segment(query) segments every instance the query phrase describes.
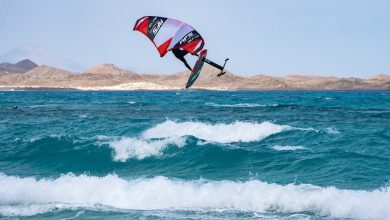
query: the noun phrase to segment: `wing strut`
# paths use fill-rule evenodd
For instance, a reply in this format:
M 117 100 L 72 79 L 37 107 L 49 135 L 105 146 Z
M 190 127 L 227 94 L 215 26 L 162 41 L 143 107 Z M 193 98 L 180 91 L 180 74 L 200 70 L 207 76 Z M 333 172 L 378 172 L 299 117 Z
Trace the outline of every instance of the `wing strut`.
M 226 64 L 229 59 L 230 58 L 226 58 L 223 66 L 220 65 L 206 58 L 202 59 L 205 60 L 203 61 L 218 69 L 222 71 L 217 75 L 219 77 L 225 74 L 227 72 L 224 72 L 224 69 Z

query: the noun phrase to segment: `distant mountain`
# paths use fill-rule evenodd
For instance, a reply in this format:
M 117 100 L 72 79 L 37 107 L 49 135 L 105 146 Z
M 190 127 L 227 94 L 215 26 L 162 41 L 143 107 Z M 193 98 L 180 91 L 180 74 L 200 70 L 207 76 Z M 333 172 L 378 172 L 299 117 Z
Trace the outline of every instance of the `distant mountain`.
M 0 72 L 9 73 L 24 73 L 28 71 L 33 69 L 39 65 L 36 64 L 28 59 L 24 59 L 14 64 L 10 63 L 0 63 Z
M 33 61 L 40 65 L 46 65 L 54 67 L 63 69 L 74 72 L 79 72 L 85 68 L 75 62 L 71 61 L 60 56 L 48 49 L 34 44 L 26 44 L 11 50 L 1 55 L 0 56 L 0 63 L 3 62 L 14 63 L 24 59 L 34 60 Z
M 38 66 L 37 64 L 32 61 L 28 59 L 23 59 L 25 60 L 22 60 L 16 63 L 15 65 L 26 70 L 26 71 L 30 71 L 29 70 L 33 69 Z

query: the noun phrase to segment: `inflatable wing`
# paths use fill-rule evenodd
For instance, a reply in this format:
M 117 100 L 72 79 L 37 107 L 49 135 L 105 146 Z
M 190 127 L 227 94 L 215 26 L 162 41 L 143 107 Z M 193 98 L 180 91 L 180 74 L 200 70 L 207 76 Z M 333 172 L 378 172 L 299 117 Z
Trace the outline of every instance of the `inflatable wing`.
M 162 57 L 169 51 L 176 48 L 180 48 L 194 55 L 198 53 L 202 49 L 204 45 L 204 41 L 200 34 L 191 26 L 181 21 L 173 19 L 161 17 L 153 16 L 145 16 L 139 19 L 138 19 L 133 29 L 140 32 L 149 38 L 153 43 Z

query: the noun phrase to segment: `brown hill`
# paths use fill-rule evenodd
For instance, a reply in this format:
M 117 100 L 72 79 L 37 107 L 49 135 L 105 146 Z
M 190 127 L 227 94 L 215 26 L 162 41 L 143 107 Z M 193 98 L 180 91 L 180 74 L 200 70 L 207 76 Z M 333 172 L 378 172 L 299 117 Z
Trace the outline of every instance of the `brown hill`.
M 85 73 L 100 74 L 121 75 L 119 74 L 136 74 L 130 71 L 121 69 L 113 64 L 102 64 L 91 68 L 85 71 Z
M 42 65 L 35 68 L 29 71 L 24 74 L 0 74 L 0 84 L 8 87 L 12 86 L 17 87 L 53 87 L 57 88 L 68 87 L 71 78 L 74 74 L 70 72 L 60 69 L 50 67 Z
M 112 64 L 102 64 L 91 68 L 87 70 L 83 73 L 79 75 L 74 76 L 73 79 L 76 84 L 80 86 L 96 87 L 107 86 L 112 86 L 127 82 L 138 81 L 142 78 L 140 75 L 130 71 L 122 69 Z
M 7 88 L 34 88 L 38 87 L 55 88 L 68 88 L 97 90 L 101 89 L 120 90 L 145 89 L 183 89 L 190 74 L 189 70 L 170 75 L 140 74 L 119 68 L 112 64 L 103 64 L 91 68 L 80 74 L 76 74 L 65 70 L 44 66 L 39 66 L 22 74 L 15 74 L 7 72 L 0 72 L 0 87 Z M 223 77 L 217 77 L 219 71 L 206 63 L 198 79 L 194 84 L 192 88 L 212 89 L 245 89 L 268 90 L 338 90 L 360 90 L 390 89 L 390 76 L 383 74 L 376 75 L 369 79 L 328 77 L 314 76 L 291 75 L 283 77 L 276 77 L 264 75 L 259 75 L 248 77 L 238 76 L 228 71 Z

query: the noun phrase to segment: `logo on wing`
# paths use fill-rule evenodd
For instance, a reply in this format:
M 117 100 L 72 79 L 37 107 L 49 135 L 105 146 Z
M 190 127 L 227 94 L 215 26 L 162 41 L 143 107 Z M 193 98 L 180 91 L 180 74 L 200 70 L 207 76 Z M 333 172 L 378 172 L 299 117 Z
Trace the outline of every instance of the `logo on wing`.
M 180 45 L 185 44 L 183 43 L 188 43 L 192 41 L 193 41 L 194 37 L 194 34 L 191 32 L 188 33 L 188 34 L 183 37 L 180 41 Z
M 148 37 L 152 39 L 156 36 L 163 25 L 164 23 L 167 19 L 162 17 L 155 17 L 149 22 L 148 31 Z
M 199 38 L 201 38 L 201 37 L 196 31 L 192 31 L 190 32 L 183 37 L 179 42 L 179 45 L 183 45 L 184 44 L 189 43 Z
M 164 22 L 164 21 L 163 19 L 159 19 L 156 23 L 154 27 L 152 28 L 152 32 L 155 36 L 159 30 Z

